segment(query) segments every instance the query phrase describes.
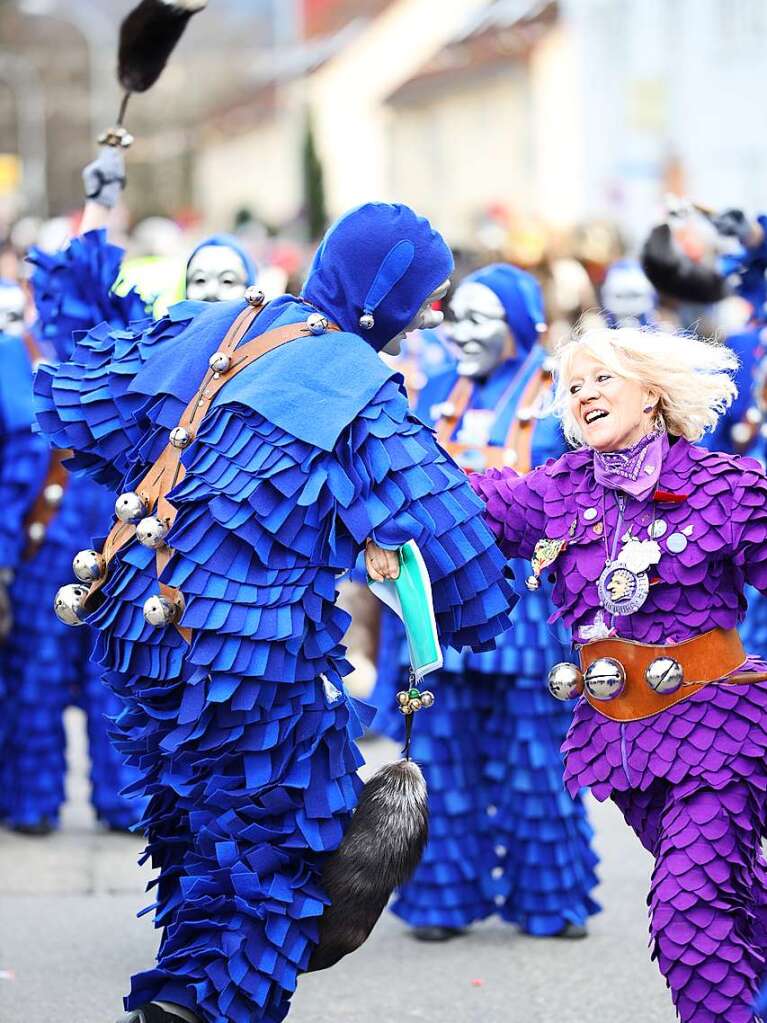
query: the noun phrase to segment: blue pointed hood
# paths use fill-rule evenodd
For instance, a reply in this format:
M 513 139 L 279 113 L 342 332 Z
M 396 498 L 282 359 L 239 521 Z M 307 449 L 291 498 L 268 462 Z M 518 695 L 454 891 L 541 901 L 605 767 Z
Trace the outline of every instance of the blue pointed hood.
M 418 216 L 408 207 L 400 204 L 369 203 L 354 209 L 343 216 L 330 228 L 317 251 L 301 295 L 344 330 L 362 337 L 378 352 L 411 322 L 427 297 L 452 274 L 454 266 L 452 253 L 441 235 L 433 229 L 426 219 Z M 365 313 L 372 315 L 374 322 L 372 329 L 361 330 L 359 319 Z
M 542 290 L 536 278 L 528 272 L 510 264 L 496 263 L 480 269 L 469 275 L 465 280 L 478 283 L 487 287 L 495 293 L 504 307 L 506 321 L 515 336 L 520 354 L 525 354 L 531 350 L 546 323 Z
M 258 268 L 250 254 L 235 236 L 224 233 L 212 235 L 201 241 L 191 253 L 186 265 L 187 271 L 189 265 L 196 254 L 202 249 L 208 247 L 228 247 L 235 251 L 239 256 L 246 270 L 248 286 L 255 284 L 258 276 Z

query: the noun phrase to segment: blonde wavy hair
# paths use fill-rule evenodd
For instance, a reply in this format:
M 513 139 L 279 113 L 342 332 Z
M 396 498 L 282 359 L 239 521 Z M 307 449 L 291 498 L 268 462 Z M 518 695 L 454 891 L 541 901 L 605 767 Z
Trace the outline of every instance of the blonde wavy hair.
M 732 376 L 738 367 L 737 357 L 726 345 L 685 335 L 638 327 L 590 329 L 566 341 L 557 351 L 556 388 L 554 402 L 555 410 L 562 420 L 565 436 L 573 446 L 582 446 L 584 442 L 578 425 L 570 410 L 569 384 L 576 355 L 585 351 L 617 376 L 637 381 L 659 395 L 656 422 L 657 427 L 693 442 L 715 427 L 719 418 L 730 405 L 738 392 Z

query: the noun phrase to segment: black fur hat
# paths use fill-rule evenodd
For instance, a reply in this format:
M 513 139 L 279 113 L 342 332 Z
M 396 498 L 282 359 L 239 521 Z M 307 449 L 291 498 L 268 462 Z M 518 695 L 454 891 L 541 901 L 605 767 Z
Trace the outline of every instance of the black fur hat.
M 409 879 L 419 864 L 428 836 L 428 817 L 426 785 L 420 769 L 413 761 L 405 759 L 380 769 L 366 784 L 350 824 L 339 847 L 327 860 L 322 873 L 322 883 L 331 901 L 320 921 L 320 937 L 310 961 L 308 973 L 328 968 L 362 945 L 368 937 L 394 891 Z
M 674 242 L 670 228 L 667 224 L 662 224 L 652 230 L 642 249 L 641 261 L 644 272 L 660 295 L 690 303 L 709 304 L 720 301 L 728 292 L 725 280 L 713 267 L 693 261 Z
M 190 18 L 206 6 L 208 0 L 143 0 L 128 14 L 121 25 L 118 62 L 118 80 L 127 92 L 145 92 L 155 84 L 183 33 Z

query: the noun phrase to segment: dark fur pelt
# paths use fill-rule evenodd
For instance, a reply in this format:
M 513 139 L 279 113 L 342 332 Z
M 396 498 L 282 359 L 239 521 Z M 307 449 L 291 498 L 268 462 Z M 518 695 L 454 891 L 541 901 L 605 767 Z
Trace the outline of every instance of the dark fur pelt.
M 702 304 L 716 303 L 727 295 L 726 281 L 713 267 L 693 261 L 674 243 L 670 228 L 666 223 L 656 227 L 652 230 L 642 250 L 641 261 L 645 273 L 660 295 L 686 302 Z
M 126 17 L 121 25 L 118 62 L 118 80 L 127 92 L 144 92 L 153 86 L 159 77 L 193 14 L 205 6 L 206 0 L 142 0 Z
M 412 761 L 403 760 L 380 769 L 366 784 L 353 817 L 339 848 L 327 859 L 322 876 L 322 883 L 331 901 L 320 921 L 320 937 L 309 964 L 309 972 L 330 967 L 363 944 L 370 934 L 394 891 L 409 879 L 420 862 L 428 836 L 428 814 L 426 785 L 419 767 Z

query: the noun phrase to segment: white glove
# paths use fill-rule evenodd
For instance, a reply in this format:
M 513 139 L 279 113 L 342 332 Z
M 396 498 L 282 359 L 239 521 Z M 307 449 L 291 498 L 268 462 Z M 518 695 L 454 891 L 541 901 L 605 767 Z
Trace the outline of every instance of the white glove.
M 82 173 L 86 199 L 111 210 L 118 202 L 126 181 L 124 152 L 121 146 L 101 145 L 97 159 L 86 166 Z

